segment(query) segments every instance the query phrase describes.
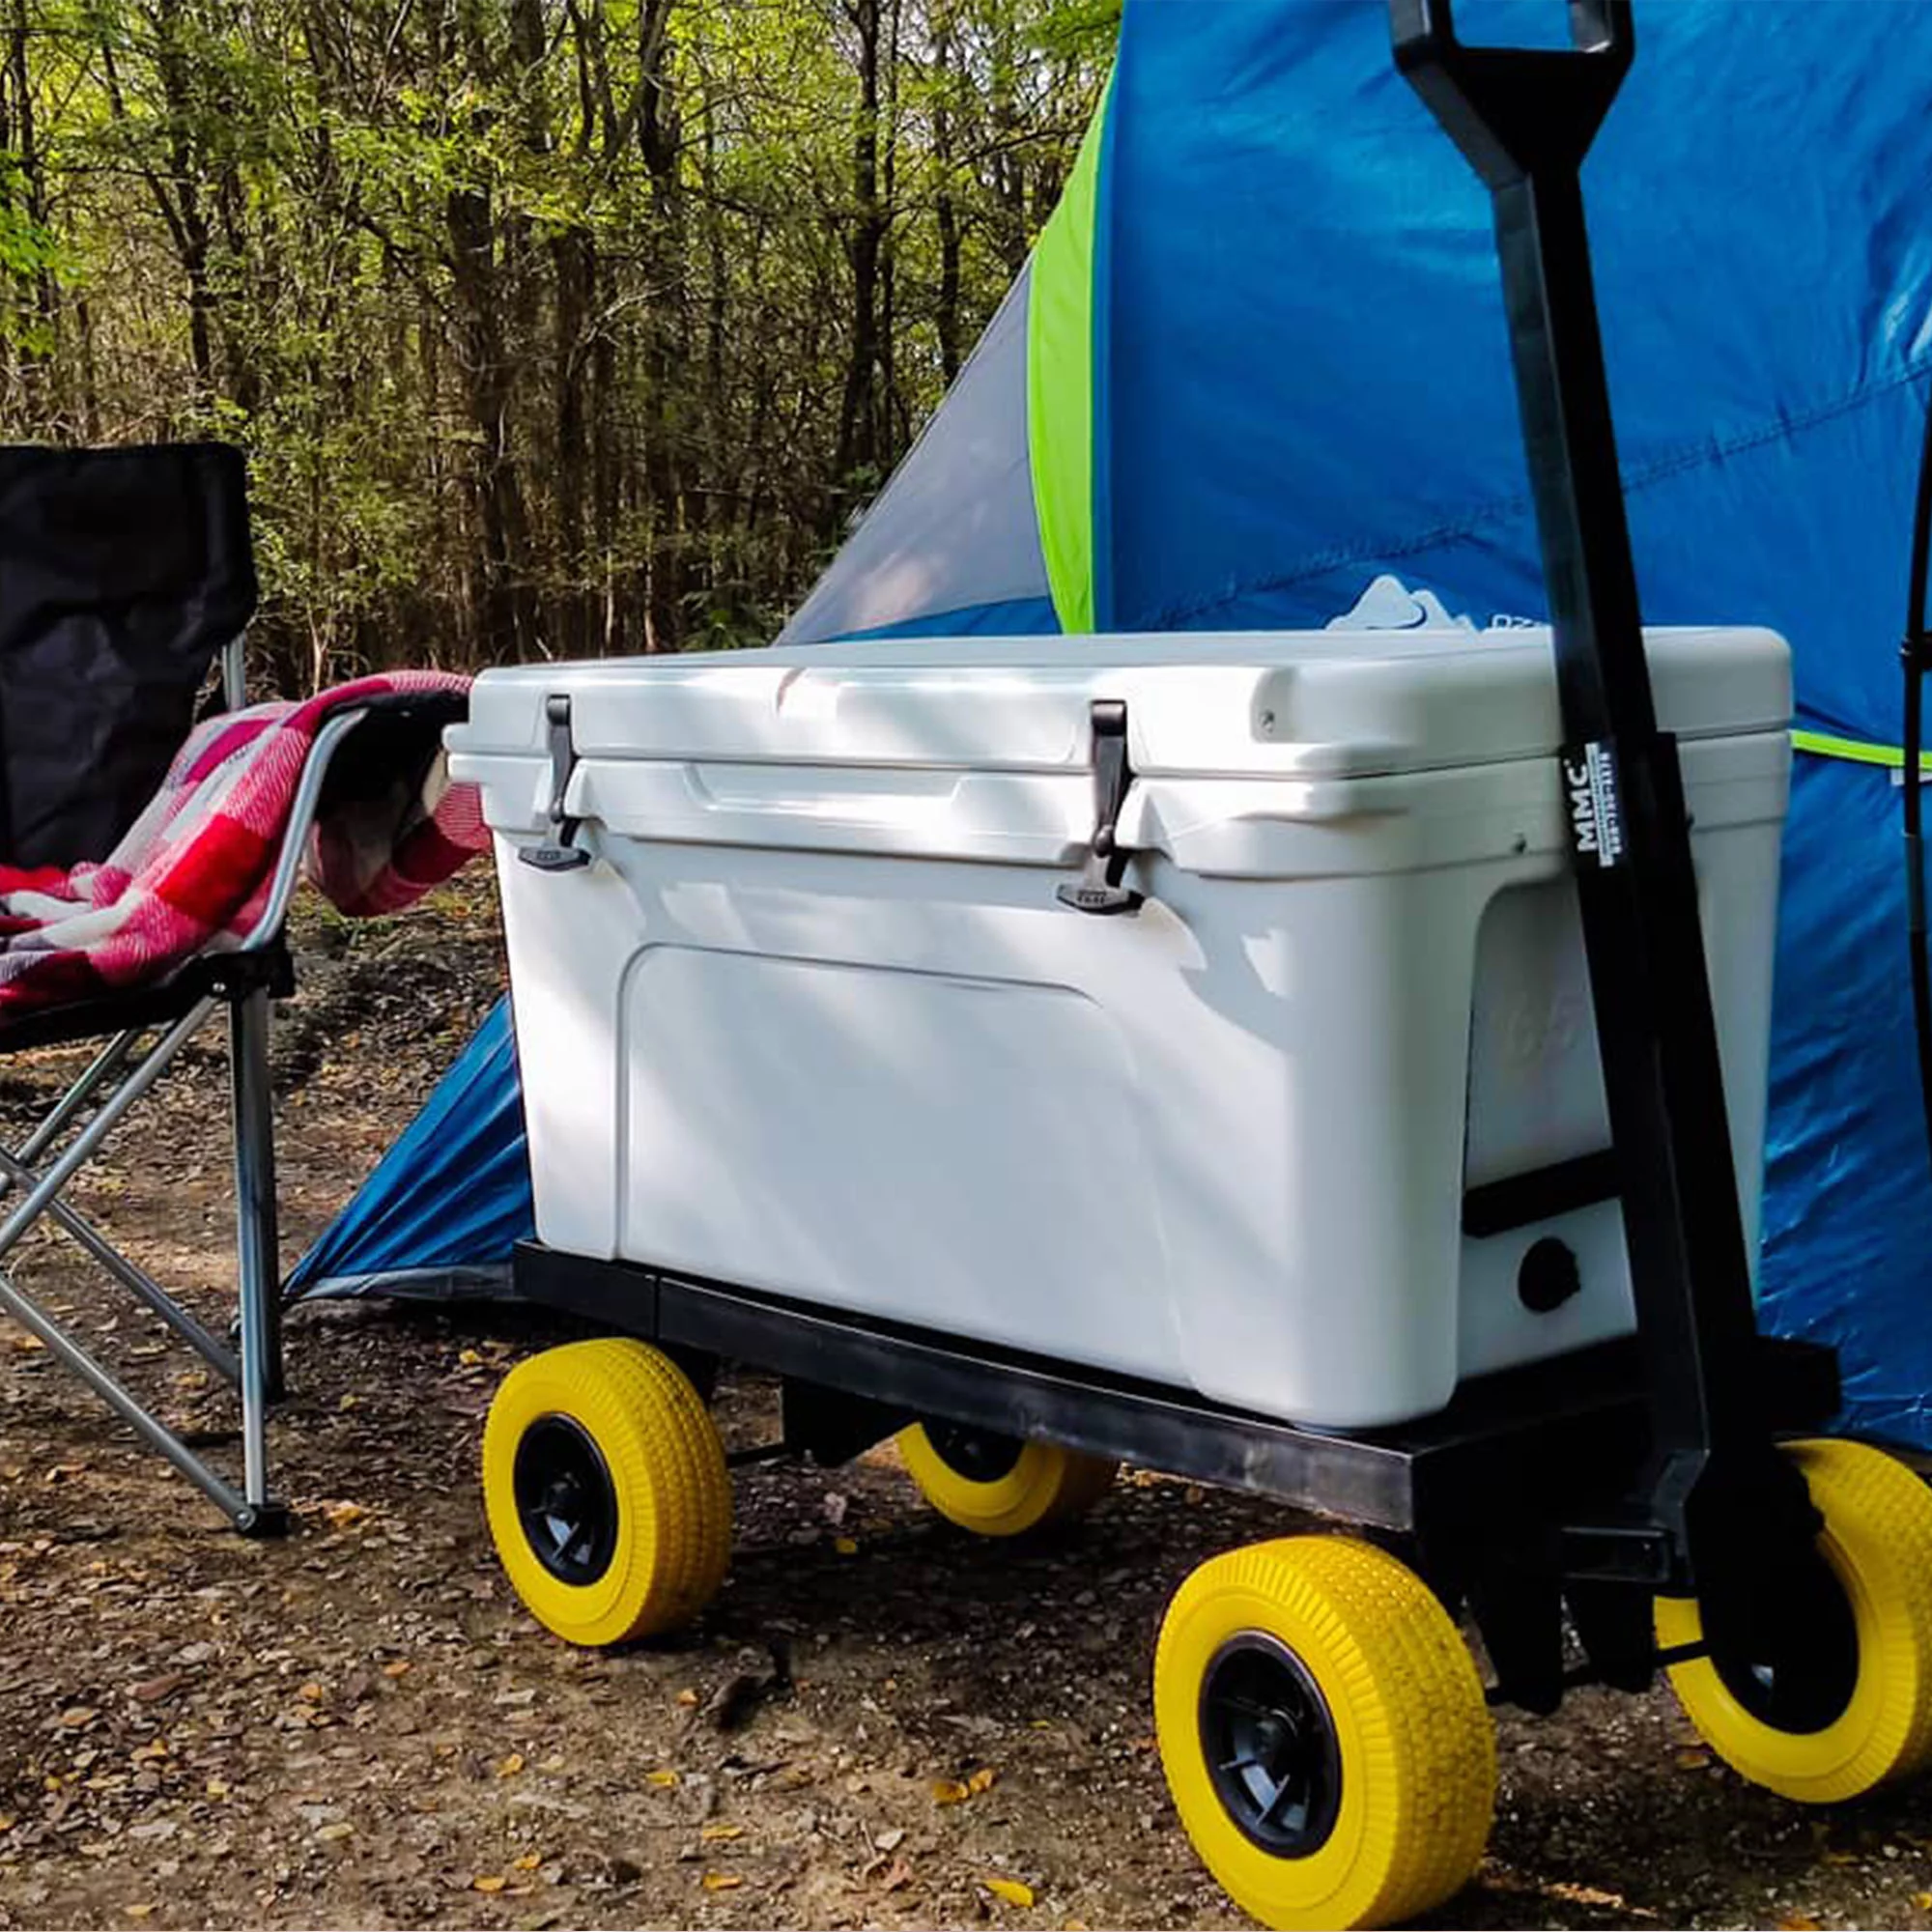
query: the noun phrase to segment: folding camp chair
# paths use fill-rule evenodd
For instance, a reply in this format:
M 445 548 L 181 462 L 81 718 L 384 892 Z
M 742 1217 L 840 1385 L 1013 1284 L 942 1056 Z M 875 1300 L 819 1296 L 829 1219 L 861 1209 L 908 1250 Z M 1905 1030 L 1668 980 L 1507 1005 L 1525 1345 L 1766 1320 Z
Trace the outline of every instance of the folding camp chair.
M 239 1492 L 26 1294 L 10 1272 L 0 1272 L 0 1303 L 249 1535 L 284 1529 L 287 1512 L 268 1494 L 266 1412 L 280 1384 L 279 1279 L 269 1041 L 271 1001 L 294 990 L 282 928 L 331 753 L 362 714 L 349 711 L 329 720 L 305 769 L 263 914 L 241 950 L 206 954 L 162 985 L 65 1007 L 0 1028 L 0 1055 L 101 1038 L 103 1047 L 29 1137 L 1 1162 L 0 1264 L 44 1215 L 239 1391 L 242 1415 L 243 1483 Z M 108 450 L 0 449 L 0 851 L 11 864 L 62 866 L 105 857 L 159 787 L 219 659 L 218 709 L 244 702 L 243 639 L 257 598 L 241 454 L 221 445 L 200 444 Z M 219 1008 L 228 1011 L 238 1225 L 239 1355 L 60 1197 L 64 1187 Z

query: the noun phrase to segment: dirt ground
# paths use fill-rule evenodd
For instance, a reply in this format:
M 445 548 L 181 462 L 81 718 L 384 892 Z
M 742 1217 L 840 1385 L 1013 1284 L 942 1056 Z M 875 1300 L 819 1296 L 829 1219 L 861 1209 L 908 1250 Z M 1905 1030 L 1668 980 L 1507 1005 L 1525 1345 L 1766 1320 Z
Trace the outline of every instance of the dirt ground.
M 738 1475 L 738 1556 L 723 1595 L 679 1639 L 593 1657 L 562 1647 L 520 1609 L 491 1555 L 474 1475 L 482 1415 L 505 1366 L 554 1337 L 527 1319 L 366 1308 L 302 1312 L 290 1324 L 292 1395 L 274 1435 L 298 1533 L 279 1546 L 243 1543 L 18 1330 L 0 1319 L 0 1926 L 1224 1926 L 1244 1923 L 1196 1863 L 1167 1800 L 1151 1737 L 1148 1672 L 1161 1606 L 1189 1568 L 1216 1550 L 1285 1528 L 1282 1511 L 1132 1471 L 1076 1532 L 1034 1548 L 976 1545 L 927 1514 L 887 1451 L 843 1471 L 755 1465 Z M 1746 1786 L 1704 1753 L 1664 1690 L 1640 1700 L 1579 1692 L 1554 1720 L 1502 1718 L 1499 1814 L 1488 1863 L 1439 1921 L 1454 1926 L 1932 1925 L 1932 1785 L 1816 1817 Z M 302 995 L 284 1012 L 276 1045 L 285 1255 L 298 1255 L 404 1123 L 502 983 L 494 909 L 480 880 L 398 922 L 352 928 L 309 915 L 301 929 Z M 218 1043 L 212 1039 L 169 1107 L 150 1111 L 75 1200 L 215 1319 L 229 1279 L 227 1185 Z M 223 1394 L 50 1236 L 32 1240 L 17 1270 L 184 1424 L 230 1430 Z M 71 1055 L 0 1068 L 0 1127 L 18 1130 Z M 773 1421 L 772 1390 L 741 1378 L 721 1396 L 727 1443 L 756 1443 Z M 792 1677 L 727 1729 L 712 1714 L 734 1680 L 768 1681 L 776 1650 Z M 946 1780 L 980 1787 L 961 1803 L 935 1801 Z M 1018 1880 L 1032 1907 L 988 1888 Z

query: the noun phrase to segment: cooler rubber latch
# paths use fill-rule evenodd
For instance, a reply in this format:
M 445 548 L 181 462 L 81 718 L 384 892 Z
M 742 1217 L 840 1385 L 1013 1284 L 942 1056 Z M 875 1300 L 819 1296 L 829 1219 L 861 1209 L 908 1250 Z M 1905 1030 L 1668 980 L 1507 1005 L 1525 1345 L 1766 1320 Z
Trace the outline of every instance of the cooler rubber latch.
M 1134 776 L 1127 758 L 1127 711 L 1123 700 L 1096 700 L 1091 707 L 1094 753 L 1095 825 L 1081 880 L 1057 887 L 1058 900 L 1079 912 L 1099 916 L 1133 913 L 1144 903 L 1145 895 L 1122 885 L 1128 855 L 1118 844 L 1118 819 Z
M 543 844 L 519 850 L 519 861 L 542 871 L 556 872 L 580 868 L 590 864 L 590 854 L 573 843 L 580 821 L 566 813 L 565 801 L 570 780 L 578 761 L 571 728 L 571 697 L 554 694 L 546 698 L 545 708 L 551 774 L 551 796 L 547 813 L 553 837 Z

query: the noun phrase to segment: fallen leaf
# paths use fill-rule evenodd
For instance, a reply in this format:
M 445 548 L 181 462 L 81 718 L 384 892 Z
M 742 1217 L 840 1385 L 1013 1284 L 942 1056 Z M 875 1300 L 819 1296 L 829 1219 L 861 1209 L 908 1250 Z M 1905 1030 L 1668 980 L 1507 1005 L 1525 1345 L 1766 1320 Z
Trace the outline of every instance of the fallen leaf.
M 301 1685 L 297 1693 L 298 1698 L 307 1703 L 320 1703 L 326 1694 L 323 1687 L 319 1682 L 311 1681 Z
M 930 1789 L 934 1804 L 941 1805 L 952 1805 L 966 1801 L 972 1795 L 966 1782 L 954 1779 L 937 1779 L 932 1781 Z
M 358 1503 L 346 1500 L 327 1504 L 324 1513 L 330 1524 L 336 1527 L 347 1527 L 369 1516 L 368 1508 Z
M 848 1536 L 839 1536 L 834 1539 L 834 1549 L 841 1556 L 855 1556 L 859 1550 L 859 1546 L 856 1540 Z
M 499 1761 L 496 1767 L 496 1774 L 498 1778 L 507 1778 L 515 1776 L 524 1770 L 526 1761 L 522 1753 L 512 1752 Z
M 1923 1911 L 1932 1911 L 1932 1891 L 1921 1891 L 1912 1894 L 1911 1902 L 1915 1908 Z
M 338 1821 L 324 1826 L 315 1833 L 316 1837 L 325 1842 L 342 1842 L 355 1834 L 355 1827 L 348 1821 Z
M 513 1861 L 513 1865 L 516 1870 L 526 1872 L 535 1870 L 542 1864 L 543 1859 L 541 1853 L 529 1853 L 520 1857 Z
M 21 1334 L 10 1338 L 10 1348 L 14 1352 L 24 1354 L 43 1350 L 45 1346 L 38 1337 L 30 1334 Z
M 1859 1862 L 1858 1854 L 1833 1850 L 1826 1850 L 1823 1854 L 1823 1860 L 1826 1863 L 1838 1866 L 1854 1865 Z
M 0 1815 L 0 1834 L 13 1830 L 17 1822 L 16 1817 L 10 1815 Z
M 138 1702 L 151 1703 L 161 1701 L 170 1696 L 185 1683 L 185 1676 L 180 1672 L 173 1672 L 134 1685 L 129 1694 Z
M 735 1874 L 708 1872 L 703 1875 L 701 1883 L 705 1890 L 715 1892 L 737 1889 L 744 1884 L 742 1876 Z
M 130 1904 L 123 1908 L 125 1916 L 137 1919 L 144 1919 L 150 1916 L 157 1909 L 155 1903 Z
M 743 1835 L 745 1828 L 738 1824 L 707 1823 L 700 1828 L 700 1840 L 706 1843 L 731 1841 Z
M 1821 1932 L 1820 1921 L 1804 1914 L 1794 1912 L 1786 1915 L 1777 1921 L 1779 1932 Z
M 676 1693 L 675 1703 L 688 1708 L 695 1707 L 699 1703 L 699 1694 L 696 1689 L 686 1688 Z
M 967 1780 L 968 1793 L 979 1795 L 992 1788 L 997 1779 L 997 1772 L 991 1768 L 983 1767 L 973 1772 Z
M 507 1878 L 501 1875 L 478 1875 L 471 1880 L 471 1889 L 482 1893 L 493 1894 L 502 1891 L 508 1883 Z
M 877 1834 L 872 1841 L 879 1852 L 890 1853 L 895 1851 L 905 1838 L 907 1833 L 901 1828 L 893 1828 Z
M 225 1780 L 215 1777 L 211 1777 L 206 1781 L 205 1792 L 211 1800 L 223 1800 L 229 1796 L 231 1787 Z
M 357 1395 L 351 1393 L 342 1396 L 338 1403 L 338 1412 L 346 1412 L 359 1406 L 360 1399 Z
M 410 1660 L 396 1660 L 382 1665 L 382 1671 L 384 1676 L 391 1679 L 398 1679 L 407 1674 L 412 1667 Z
M 1692 1747 L 1678 1750 L 1675 1760 L 1677 1768 L 1688 1771 L 1708 1769 L 1712 1761 L 1710 1753 L 1700 1748 Z
M 459 1365 L 467 1367 L 482 1366 L 485 1359 L 475 1349 L 464 1349 L 459 1355 Z
M 1062 1932 L 1090 1932 L 1090 1928 L 1085 1921 L 1077 1918 L 1066 1919 Z
M 675 1788 L 679 1782 L 679 1776 L 675 1771 L 667 1769 L 656 1769 L 645 1774 L 646 1782 L 653 1786 L 663 1789 Z
M 1008 1903 L 1024 1908 L 1034 1906 L 1037 1896 L 1032 1888 L 1024 1882 L 1002 1877 L 990 1877 L 981 1881 L 987 1890 Z
M 1534 1888 L 1540 1894 L 1575 1903 L 1609 1908 L 1629 1916 L 1631 1907 L 1623 1894 L 1599 1888 L 1567 1881 L 1552 1881 Z
M 64 1727 L 71 1729 L 82 1729 L 99 1715 L 95 1708 L 75 1706 L 62 1712 L 58 1721 Z

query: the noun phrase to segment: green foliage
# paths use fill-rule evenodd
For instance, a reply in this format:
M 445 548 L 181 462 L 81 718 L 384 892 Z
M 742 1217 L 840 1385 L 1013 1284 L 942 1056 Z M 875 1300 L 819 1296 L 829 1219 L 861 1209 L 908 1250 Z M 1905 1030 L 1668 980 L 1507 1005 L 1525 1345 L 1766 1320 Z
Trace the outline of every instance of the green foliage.
M 63 256 L 54 235 L 35 213 L 19 154 L 0 146 L 0 343 L 24 357 L 43 358 L 52 353 L 55 338 L 43 302 L 35 298 L 64 271 Z
M 0 435 L 92 440 L 218 434 L 249 447 L 266 605 L 259 632 L 290 689 L 397 660 L 470 665 L 505 658 L 764 641 L 932 409 L 1054 204 L 1105 73 L 1118 0 L 0 0 Z

